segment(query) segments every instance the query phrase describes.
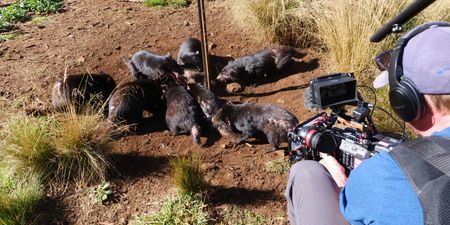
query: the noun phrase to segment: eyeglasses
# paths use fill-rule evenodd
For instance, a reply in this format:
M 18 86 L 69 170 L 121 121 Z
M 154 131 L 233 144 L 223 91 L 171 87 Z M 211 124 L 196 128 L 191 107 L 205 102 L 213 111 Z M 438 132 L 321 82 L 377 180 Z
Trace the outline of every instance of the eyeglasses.
M 380 71 L 384 71 L 388 69 L 389 68 L 389 64 L 391 57 L 392 50 L 389 50 L 382 52 L 376 56 L 374 60 L 375 60 L 376 63 L 378 68 Z

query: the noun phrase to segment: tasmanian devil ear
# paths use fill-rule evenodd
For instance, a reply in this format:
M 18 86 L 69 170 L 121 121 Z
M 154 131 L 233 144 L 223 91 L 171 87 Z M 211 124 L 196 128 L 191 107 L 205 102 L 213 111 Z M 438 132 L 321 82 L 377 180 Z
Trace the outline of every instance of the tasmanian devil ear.
M 229 117 L 226 117 L 225 120 L 225 122 L 227 126 L 231 126 L 231 122 Z

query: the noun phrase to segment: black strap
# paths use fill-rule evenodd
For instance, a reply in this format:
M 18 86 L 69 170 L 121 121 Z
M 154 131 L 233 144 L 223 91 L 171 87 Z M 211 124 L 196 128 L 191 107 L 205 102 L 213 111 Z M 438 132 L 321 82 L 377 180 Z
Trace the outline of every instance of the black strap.
M 424 213 L 424 224 L 450 224 L 450 138 L 435 136 L 429 137 L 419 138 L 412 141 L 403 143 L 390 152 L 393 157 L 398 163 L 409 180 L 420 200 Z

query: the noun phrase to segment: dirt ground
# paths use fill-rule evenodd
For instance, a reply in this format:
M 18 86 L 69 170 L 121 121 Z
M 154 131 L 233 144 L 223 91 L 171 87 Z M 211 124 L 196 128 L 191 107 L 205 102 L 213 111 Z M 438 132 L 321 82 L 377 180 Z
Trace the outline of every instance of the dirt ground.
M 266 162 L 283 157 L 283 150 L 267 153 L 270 147 L 265 140 L 249 140 L 249 145 L 244 144 L 232 149 L 222 148 L 230 140 L 214 135 L 202 137 L 203 147 L 194 145 L 190 136 L 173 137 L 163 132 L 165 128 L 164 121 L 150 118 L 145 121 L 145 132 L 120 138 L 114 142 L 113 156 L 117 170 L 108 177 L 115 192 L 114 200 L 105 205 L 94 204 L 89 195 L 89 187 L 68 187 L 64 194 L 47 190 L 45 196 L 31 222 L 35 224 L 127 224 L 134 216 L 157 211 L 161 207 L 159 203 L 176 192 L 170 180 L 169 156 L 185 154 L 190 151 L 202 153 L 211 191 L 209 198 L 210 212 L 220 218 L 226 210 L 233 206 L 254 211 L 268 218 L 285 218 L 275 224 L 285 224 L 287 219 L 285 202 L 283 194 L 287 176 L 266 172 Z M 139 3 L 110 0 L 66 0 L 63 12 L 51 16 L 51 20 L 40 26 L 29 22 L 20 25 L 21 35 L 15 40 L 0 43 L 0 96 L 12 102 L 25 96 L 32 96 L 27 101 L 34 103 L 48 103 L 52 84 L 67 70 L 68 74 L 104 72 L 113 76 L 117 83 L 131 80 L 131 75 L 120 57 L 144 49 L 161 54 L 171 53 L 176 57 L 180 43 L 189 36 L 199 37 L 197 5 L 193 4 L 186 8 L 148 8 Z M 311 115 L 303 106 L 302 87 L 312 78 L 325 72 L 321 70 L 319 55 L 309 50 L 309 55 L 298 62 L 284 74 L 265 79 L 247 87 L 241 94 L 231 96 L 218 93 L 220 99 L 245 102 L 272 103 L 284 107 L 297 116 L 300 121 Z M 237 57 L 254 52 L 267 46 L 255 41 L 250 33 L 235 26 L 229 13 L 229 1 L 207 1 L 206 12 L 210 53 L 216 59 L 227 57 Z M 213 68 L 220 68 L 224 63 L 212 60 Z

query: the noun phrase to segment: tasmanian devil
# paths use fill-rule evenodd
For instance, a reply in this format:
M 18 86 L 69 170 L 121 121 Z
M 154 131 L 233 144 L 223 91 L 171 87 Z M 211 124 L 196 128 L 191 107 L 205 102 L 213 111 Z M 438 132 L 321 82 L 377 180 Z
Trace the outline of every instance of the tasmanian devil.
M 112 95 L 109 104 L 109 119 L 115 123 L 138 124 L 141 120 L 144 109 L 155 114 L 163 107 L 163 93 L 159 83 L 157 81 L 146 79 L 140 79 L 126 83 L 118 87 L 116 91 Z
M 261 76 L 265 74 L 270 74 L 284 69 L 293 63 L 293 57 L 298 58 L 304 57 L 307 53 L 304 51 L 298 51 L 288 46 L 276 45 L 262 50 L 261 50 L 253 54 L 241 57 L 229 62 L 222 70 L 216 79 L 221 82 L 226 83 L 235 82 L 240 81 L 246 78 L 257 76 Z
M 167 102 L 166 117 L 166 123 L 171 132 L 175 135 L 183 133 L 190 133 L 193 138 L 194 143 L 200 144 L 200 128 L 199 124 L 201 119 L 200 114 L 200 110 L 198 104 L 194 98 L 187 91 L 184 87 L 179 85 L 174 82 L 169 82 L 166 87 L 165 94 Z
M 55 82 L 52 91 L 52 104 L 56 111 L 66 110 L 69 105 L 72 104 L 78 109 L 87 103 L 98 103 L 99 100 L 102 105 L 107 100 L 116 87 L 116 84 L 114 80 L 110 75 L 104 74 L 80 74 L 78 75 L 69 75 Z
M 181 72 L 181 68 L 173 58 L 172 58 L 170 53 L 164 56 L 158 55 L 154 53 L 144 50 L 140 50 L 133 55 L 130 59 L 126 57 L 122 57 L 123 62 L 127 65 L 132 74 L 135 79 L 146 78 L 154 80 L 162 79 L 170 74 L 176 76 L 180 76 Z
M 246 139 L 254 135 L 258 132 L 263 132 L 266 136 L 268 141 L 271 145 L 273 150 L 278 149 L 280 142 L 287 140 L 287 132 L 294 127 L 298 123 L 298 119 L 292 114 L 286 110 L 278 106 L 270 104 L 262 104 L 250 103 L 234 104 L 228 103 L 223 105 L 221 109 L 213 116 L 212 121 L 213 125 L 217 128 L 222 135 L 227 136 L 235 137 L 235 144 L 240 144 Z
M 187 39 L 181 44 L 177 60 L 179 65 L 181 65 L 185 68 L 194 68 L 202 72 L 203 68 L 201 49 L 201 42 L 197 39 L 190 37 Z
M 205 88 L 202 84 L 198 83 L 189 83 L 188 86 L 188 91 L 195 99 L 199 105 L 202 111 L 205 116 L 207 121 L 210 121 L 212 117 L 220 108 L 220 104 L 218 99 L 209 89 Z

